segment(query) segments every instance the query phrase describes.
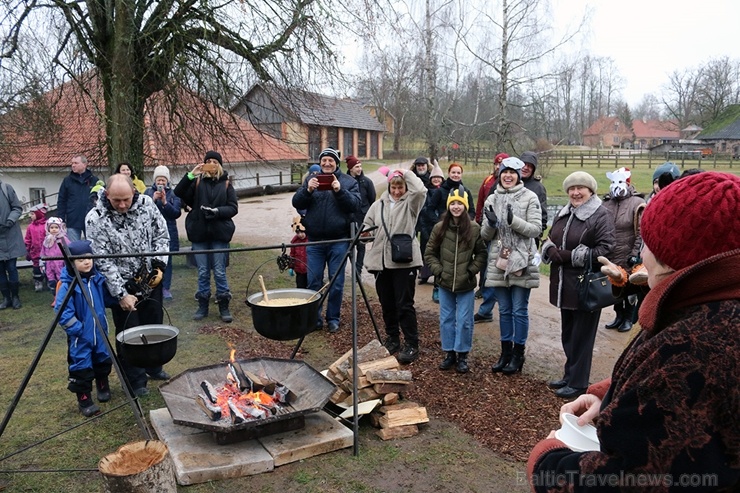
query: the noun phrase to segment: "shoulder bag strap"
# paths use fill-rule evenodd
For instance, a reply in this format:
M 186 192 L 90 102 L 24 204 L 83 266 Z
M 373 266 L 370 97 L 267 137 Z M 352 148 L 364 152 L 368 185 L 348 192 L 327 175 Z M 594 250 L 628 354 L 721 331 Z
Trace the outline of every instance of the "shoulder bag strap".
M 381 199 L 381 222 L 385 231 L 388 240 L 390 240 L 390 235 L 385 223 L 383 214 L 384 204 Z

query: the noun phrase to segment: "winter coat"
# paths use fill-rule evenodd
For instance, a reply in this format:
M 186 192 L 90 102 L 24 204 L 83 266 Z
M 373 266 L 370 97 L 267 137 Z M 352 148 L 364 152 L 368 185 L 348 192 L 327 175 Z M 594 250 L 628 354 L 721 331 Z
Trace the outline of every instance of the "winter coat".
M 356 214 L 361 210 L 361 197 L 357 180 L 337 169 L 334 174 L 340 183 L 340 189 L 337 193 L 332 190 L 316 190 L 309 192 L 307 186 L 309 179 L 304 181 L 292 198 L 292 204 L 295 209 L 306 211 L 303 223 L 306 227 L 307 235 L 310 241 L 332 240 L 350 237 L 350 227 Z
M 487 219 L 483 220 L 481 235 L 485 242 L 491 242 L 485 285 L 489 287 L 504 287 L 517 286 L 529 289 L 539 287 L 539 268 L 532 262 L 537 251 L 533 240 L 541 236 L 541 212 L 538 198 L 534 193 L 524 187 L 522 181 L 507 190 L 498 184 L 493 195 L 489 195 L 485 202 L 484 207 L 492 206 L 498 218 L 498 228 L 492 228 Z M 495 265 L 503 245 L 511 250 L 506 271 L 500 269 Z M 507 222 L 507 207 L 510 203 L 512 207 L 514 216 L 511 226 Z M 520 271 L 520 275 L 513 274 Z
M 291 240 L 291 244 L 289 256 L 292 258 L 291 267 L 297 274 L 307 274 L 307 254 L 305 245 L 308 241 L 307 236 L 302 239 L 295 235 Z
M 146 252 L 166 253 L 169 249 L 169 236 L 165 219 L 157 209 L 150 197 L 135 192 L 131 206 L 127 212 L 121 213 L 113 208 L 102 189 L 95 207 L 86 216 L 87 238 L 91 243 L 94 255 L 123 254 L 132 254 L 138 256 L 114 258 L 102 258 L 96 260 L 96 266 L 101 274 L 105 276 L 108 290 L 119 301 L 126 293 L 124 286 L 127 280 L 131 279 L 142 266 L 142 262 L 146 262 L 147 269 L 151 271 L 151 257 L 143 259 L 137 255 Z M 155 258 L 166 264 L 168 260 L 167 255 L 157 255 Z
M 160 200 L 154 200 L 154 203 L 166 221 L 170 240 L 169 247 L 169 251 L 179 251 L 179 234 L 176 220 L 181 216 L 182 212 L 180 198 L 176 195 L 169 182 L 165 187 L 165 204 Z M 146 189 L 146 195 L 153 198 L 153 194 L 157 191 L 157 187 L 154 183 L 152 186 Z
M 476 275 L 485 267 L 487 260 L 487 250 L 484 242 L 480 235 L 480 226 L 474 222 L 470 223 L 473 239 L 472 247 L 462 243 L 458 233 L 458 227 L 451 221 L 447 230 L 442 232 L 443 221 L 439 221 L 433 228 L 424 256 L 424 261 L 429 267 L 438 285 L 452 292 L 464 292 L 472 290 L 478 285 Z
M 58 192 L 56 216 L 60 217 L 65 221 L 67 228 L 85 230 L 86 224 L 86 215 L 92 206 L 90 199 L 91 188 L 97 183 L 98 179 L 88 168 L 81 174 L 71 172 L 63 181 Z
M 27 227 L 24 241 L 27 253 L 27 257 L 34 261 L 38 261 L 46 234 L 45 226 L 46 222 L 45 217 L 40 219 L 34 219 Z
M 436 208 L 436 204 L 439 199 L 437 195 L 442 193 L 440 188 L 437 188 L 433 187 L 427 189 L 427 193 L 424 206 L 423 206 L 417 221 L 417 231 L 422 232 L 429 236 L 434 226 L 439 220 L 440 215 Z
M 101 361 L 110 357 L 107 347 L 101 339 L 101 333 L 95 329 L 95 319 L 82 291 L 84 289 L 91 299 L 94 311 L 102 326 L 103 333 L 108 334 L 108 325 L 106 317 L 106 306 L 117 305 L 117 301 L 108 293 L 105 287 L 105 277 L 93 268 L 92 275 L 88 277 L 82 277 L 82 286 L 76 285 L 73 293 L 61 313 L 59 323 L 68 336 L 70 371 L 76 371 L 92 368 L 93 363 L 90 358 L 89 348 L 97 346 Z M 55 311 L 58 313 L 69 289 L 72 285 L 73 277 L 65 267 L 61 274 L 61 282 L 55 298 Z M 78 340 L 84 340 L 88 343 L 84 346 Z
M 434 208 L 439 218 L 447 209 L 447 199 L 452 190 L 457 190 L 461 184 L 463 186 L 465 191 L 468 195 L 468 213 L 472 221 L 475 217 L 475 205 L 472 193 L 467 187 L 465 187 L 462 181 L 456 182 L 447 177 L 440 187 L 438 192 L 434 196 L 434 202 L 431 204 Z
M 0 181 L 0 262 L 27 256 L 24 240 L 19 221 L 22 211 L 22 205 L 13 187 Z
M 392 205 L 389 191 L 384 191 L 379 200 L 373 204 L 365 217 L 364 224 L 366 228 L 374 226 L 379 227 L 374 231 L 375 237 L 371 248 L 366 249 L 364 265 L 369 272 L 379 272 L 385 269 L 395 269 L 421 267 L 422 263 L 422 256 L 415 229 L 417 220 L 425 201 L 427 190 L 416 174 L 407 170 L 404 175 L 407 191 Z M 389 237 L 397 234 L 409 234 L 412 238 L 412 261 L 408 263 L 396 263 L 391 260 L 391 246 Z
M 541 223 L 542 225 L 542 231 L 546 231 L 547 227 L 548 216 L 547 209 L 547 194 L 545 186 L 539 179 L 534 176 L 534 170 L 533 175 L 529 178 L 523 181 L 524 187 L 530 190 L 536 194 L 539 200 L 542 213 Z
M 478 224 L 482 224 L 483 212 L 485 202 L 489 196 L 494 192 L 497 181 L 497 176 L 494 174 L 490 174 L 483 181 L 479 189 L 475 212 L 475 220 Z
M 577 285 L 579 276 L 584 272 L 584 268 L 591 252 L 592 269 L 597 272 L 602 265 L 596 260 L 599 255 L 609 258 L 615 244 L 614 224 L 610 213 L 602 205 L 598 196 L 592 195 L 585 203 L 574 210 L 570 204 L 563 207 L 554 219 L 548 239 L 542 244 L 542 261 L 550 264 L 551 259 L 546 251 L 553 246 L 571 252 L 571 261 L 565 264 L 550 266 L 550 304 L 562 309 L 578 309 Z
M 358 184 L 360 194 L 361 202 L 360 210 L 354 214 L 353 221 L 358 224 L 361 224 L 370 207 L 376 201 L 376 193 L 375 186 L 372 180 L 365 176 L 362 172 L 359 176 L 354 177 Z
M 628 257 L 639 257 L 642 243 L 640 232 L 640 219 L 646 203 L 643 195 L 637 193 L 631 184 L 628 189 L 628 194 L 624 197 L 614 197 L 608 193 L 604 198 L 603 206 L 610 212 L 615 224 L 615 246 L 609 260 L 625 268 L 628 267 Z
M 44 258 L 49 257 L 63 257 L 62 253 L 57 241 L 61 240 L 67 245 L 69 241 L 65 233 L 60 233 L 51 241 L 45 241 L 40 252 L 40 256 Z M 48 281 L 59 281 L 61 278 L 61 273 L 65 266 L 64 260 L 46 260 L 44 265 L 46 277 Z M 45 246 L 50 243 L 50 246 Z
M 681 270 L 662 281 L 647 294 L 640 308 L 639 321 L 642 328 L 615 364 L 610 381 L 592 385 L 588 392 L 603 398 L 596 425 L 601 451 L 580 453 L 565 448 L 563 443 L 553 437 L 537 443 L 530 456 L 527 470 L 536 477 L 659 479 L 638 487 L 621 489 L 616 485 L 590 489 L 564 486 L 557 491 L 597 491 L 602 492 L 637 491 L 648 493 L 707 491 L 737 491 L 740 486 L 740 392 L 737 382 L 740 357 L 740 332 L 736 321 L 740 312 L 740 249 L 717 255 Z M 705 479 L 704 488 L 698 482 L 679 487 L 678 479 Z M 542 484 L 534 488 L 537 493 L 552 492 Z M 673 478 L 674 485 L 670 490 L 662 479 Z
M 194 177 L 189 173 L 182 178 L 176 187 L 174 193 L 191 209 L 186 218 L 186 230 L 188 239 L 192 242 L 199 243 L 219 242 L 226 243 L 230 242 L 235 231 L 235 225 L 232 219 L 238 212 L 238 202 L 235 190 L 231 184 L 225 170 L 220 178 L 208 178 Z M 201 206 L 219 209 L 218 215 L 214 218 L 206 218 Z

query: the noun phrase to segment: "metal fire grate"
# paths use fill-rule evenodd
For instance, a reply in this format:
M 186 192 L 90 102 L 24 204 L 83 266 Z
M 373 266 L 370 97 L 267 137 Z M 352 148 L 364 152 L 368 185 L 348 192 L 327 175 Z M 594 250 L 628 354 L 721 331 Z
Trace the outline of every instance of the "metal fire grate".
M 202 392 L 200 384 L 204 379 L 215 385 L 225 381 L 228 370 L 225 363 L 187 370 L 160 386 L 160 391 L 175 424 L 194 427 L 213 432 L 217 442 L 224 444 L 274 433 L 302 428 L 305 415 L 321 410 L 335 391 L 335 385 L 320 373 L 303 361 L 271 358 L 237 360 L 243 369 L 273 382 L 278 382 L 286 386 L 293 395 L 286 412 L 265 418 L 234 424 L 227 417 L 213 422 L 198 405 L 196 399 L 197 395 Z

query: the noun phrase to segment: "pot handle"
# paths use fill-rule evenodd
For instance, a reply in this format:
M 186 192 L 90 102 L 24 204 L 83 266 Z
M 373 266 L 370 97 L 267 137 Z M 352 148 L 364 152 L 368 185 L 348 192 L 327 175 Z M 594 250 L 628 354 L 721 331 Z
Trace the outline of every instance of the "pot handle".
M 162 302 L 149 298 L 145 298 L 151 301 L 157 302 L 162 307 L 163 311 L 167 316 L 168 321 L 168 325 L 172 325 L 171 318 L 169 313 Z M 129 318 L 133 311 L 130 311 L 126 317 L 124 323 L 124 328 L 122 332 L 126 332 L 124 331 L 131 327 L 127 327 Z M 144 301 L 144 299 L 140 300 L 136 300 L 135 307 Z M 121 343 L 125 343 L 125 339 L 123 335 L 122 338 Z M 146 341 L 143 342 L 146 344 Z

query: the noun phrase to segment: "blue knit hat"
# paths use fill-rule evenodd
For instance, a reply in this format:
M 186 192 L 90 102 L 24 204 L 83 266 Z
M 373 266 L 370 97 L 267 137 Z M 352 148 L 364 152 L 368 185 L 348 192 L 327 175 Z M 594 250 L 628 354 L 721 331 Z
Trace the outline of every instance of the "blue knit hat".
M 88 240 L 78 240 L 72 242 L 68 244 L 68 248 L 72 256 L 92 255 L 93 253 L 91 246 L 91 242 Z

